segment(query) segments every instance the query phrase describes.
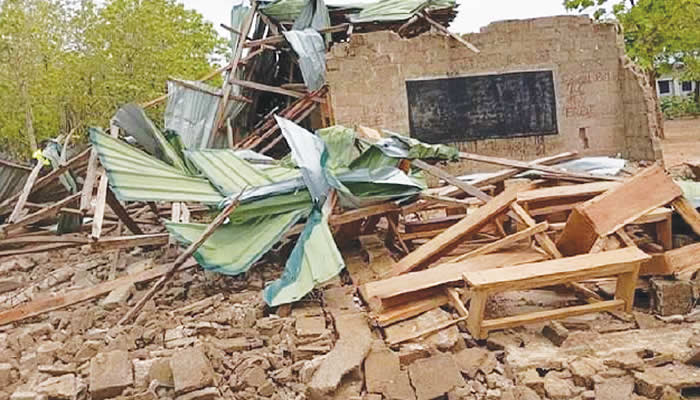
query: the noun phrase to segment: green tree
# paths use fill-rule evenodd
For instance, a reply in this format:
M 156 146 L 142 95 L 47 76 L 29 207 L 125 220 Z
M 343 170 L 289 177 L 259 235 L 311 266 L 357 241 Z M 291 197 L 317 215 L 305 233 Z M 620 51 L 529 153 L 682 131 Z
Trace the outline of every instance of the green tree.
M 106 125 L 119 106 L 128 102 L 143 102 L 164 94 L 166 90 L 165 82 L 170 76 L 193 80 L 214 68 L 224 52 L 226 42 L 199 13 L 186 9 L 177 0 L 108 0 L 100 7 L 91 0 L 0 0 L 0 112 L 0 146 L 5 153 L 26 157 L 37 141 L 66 134 L 71 131 L 82 132 L 90 125 Z
M 682 79 L 700 81 L 700 0 L 564 0 L 566 9 L 584 12 L 592 10 L 595 18 L 615 17 L 623 26 L 627 54 L 641 67 L 647 72 L 651 83 L 655 84 L 658 75 L 672 71 L 676 65 L 683 65 Z M 696 101 L 700 101 L 700 93 L 696 88 Z

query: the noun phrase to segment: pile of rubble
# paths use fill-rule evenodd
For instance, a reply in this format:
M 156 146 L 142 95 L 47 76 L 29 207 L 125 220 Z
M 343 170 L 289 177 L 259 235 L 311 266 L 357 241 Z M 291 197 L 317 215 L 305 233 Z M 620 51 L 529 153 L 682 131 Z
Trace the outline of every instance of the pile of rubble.
M 450 146 L 428 144 L 384 130 L 335 126 L 317 57 L 326 51 L 327 36 L 341 42 L 358 30 L 390 29 L 409 36 L 433 28 L 447 34 L 443 24 L 454 18 L 454 1 L 385 2 L 393 7 L 358 6 L 354 11 L 330 1 L 264 2 L 233 8 L 234 55 L 221 91 L 197 82 L 170 81 L 168 95 L 143 106 L 125 105 L 115 114 L 108 134 L 91 128 L 89 149 L 71 149 L 68 138 L 44 150 L 47 161 L 30 168 L 2 163 L 18 172 L 0 177 L 10 183 L 0 197 L 0 397 L 13 399 L 355 399 L 676 399 L 700 389 L 700 316 L 697 272 L 700 267 L 700 215 L 689 198 L 694 182 L 675 182 L 659 164 L 635 165 L 611 158 L 580 158 L 573 152 L 525 162 L 462 152 Z M 507 168 L 494 172 L 456 178 L 439 165 L 460 159 Z M 143 110 L 168 99 L 162 131 Z M 302 127 L 320 107 L 320 125 L 313 133 Z M 296 63 L 289 72 L 280 67 L 290 54 Z M 289 83 L 274 86 L 280 72 L 288 72 Z M 459 36 L 450 35 L 474 51 L 479 51 Z M 266 76 L 267 66 L 276 66 L 274 76 Z M 243 118 L 246 104 L 254 118 Z M 274 93 L 272 101 L 258 92 Z

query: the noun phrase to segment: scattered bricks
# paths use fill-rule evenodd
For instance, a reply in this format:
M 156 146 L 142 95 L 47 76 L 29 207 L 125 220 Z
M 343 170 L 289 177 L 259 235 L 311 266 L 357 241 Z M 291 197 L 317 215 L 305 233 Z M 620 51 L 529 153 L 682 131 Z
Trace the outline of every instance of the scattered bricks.
M 573 386 L 568 380 L 562 379 L 558 377 L 554 374 L 550 372 L 544 378 L 544 389 L 546 393 L 547 397 L 553 400 L 562 400 L 569 399 L 577 395 Z
M 610 357 L 603 361 L 605 365 L 612 368 L 617 368 L 625 370 L 642 370 L 645 365 L 644 360 L 642 360 L 636 352 L 630 351 L 624 351 L 620 352 L 616 352 Z
M 12 278 L 2 278 L 4 279 L 0 279 L 0 294 L 15 290 L 23 286 L 22 282 L 18 279 Z
M 136 359 L 132 361 L 134 376 L 134 386 L 137 388 L 147 388 L 150 382 L 149 379 L 149 372 L 152 366 L 155 363 L 156 359 L 144 360 Z
M 78 394 L 82 390 L 83 384 L 76 379 L 75 375 L 70 374 L 59 377 L 47 379 L 39 384 L 36 388 L 37 393 L 46 395 L 49 399 L 56 400 L 72 400 L 76 398 Z
M 249 350 L 252 348 L 250 341 L 245 337 L 237 337 L 233 338 L 223 339 L 212 338 L 211 341 L 212 345 L 217 348 L 224 351 L 229 354 L 231 353 L 244 351 Z
M 551 321 L 543 328 L 542 332 L 543 336 L 544 336 L 557 346 L 561 346 L 568 337 L 570 332 L 560 323 L 556 321 Z
M 155 360 L 151 366 L 148 373 L 148 377 L 149 383 L 155 380 L 162 385 L 171 387 L 174 386 L 173 372 L 170 366 L 170 358 L 161 358 Z
M 265 384 L 267 380 L 267 375 L 264 369 L 258 366 L 254 366 L 249 368 L 242 374 L 242 378 L 244 382 L 247 386 L 252 387 L 257 389 Z
M 79 351 L 75 355 L 75 360 L 78 362 L 82 362 L 87 361 L 91 359 L 96 356 L 102 343 L 98 341 L 92 340 L 88 340 L 82 344 L 82 346 Z
M 111 291 L 107 297 L 101 303 L 104 308 L 108 310 L 111 310 L 123 305 L 126 305 L 126 303 L 135 291 L 136 289 L 133 283 L 125 285 Z
M 312 396 L 321 398 L 325 394 L 329 393 L 338 387 L 344 375 L 359 367 L 369 352 L 372 341 L 372 335 L 369 329 L 368 322 L 364 314 L 357 313 L 338 316 L 335 321 L 337 330 L 340 337 L 332 351 L 325 358 L 309 384 L 309 391 Z
M 489 350 L 494 351 L 499 351 L 504 350 L 509 347 L 520 347 L 523 343 L 522 339 L 516 335 L 510 334 L 506 332 L 496 332 L 488 336 L 486 345 Z
M 179 394 L 185 393 L 213 385 L 214 381 L 214 372 L 206 356 L 200 347 L 194 347 L 175 352 L 171 358 L 170 365 L 173 375 L 175 391 Z
M 91 360 L 90 367 L 90 391 L 93 399 L 98 400 L 118 396 L 127 387 L 134 383 L 132 364 L 129 360 L 127 352 L 119 350 L 110 352 L 100 353 Z
M 304 362 L 299 371 L 299 377 L 301 382 L 306 384 L 310 382 L 313 376 L 320 366 L 325 358 L 325 356 L 320 356 Z
M 417 360 L 430 357 L 430 351 L 425 345 L 418 343 L 405 343 L 400 346 L 398 355 L 399 357 L 400 363 L 403 367 L 411 364 Z
M 684 280 L 667 280 L 660 278 L 652 278 L 650 281 L 650 292 L 651 308 L 654 313 L 663 316 L 668 316 L 677 314 L 682 315 L 688 314 L 692 309 L 694 305 L 693 290 L 693 286 L 691 282 Z
M 296 332 L 297 336 L 317 336 L 323 334 L 326 329 L 326 322 L 324 316 L 301 316 L 296 318 L 296 324 L 295 322 Z
M 630 399 L 635 387 L 634 379 L 629 376 L 625 376 L 625 377 L 610 379 L 595 385 L 595 400 L 609 400 Z
M 35 392 L 24 390 L 17 390 L 10 396 L 10 400 L 37 400 L 41 397 Z
M 498 363 L 494 355 L 486 349 L 477 347 L 460 350 L 454 357 L 457 364 L 463 374 L 470 378 L 475 378 L 477 371 L 481 371 L 486 375 L 491 373 L 494 370 Z
M 541 396 L 545 396 L 544 380 L 535 369 L 528 369 L 517 376 L 517 382 L 524 387 L 528 387 Z
M 638 394 L 654 399 L 658 399 L 662 397 L 665 387 L 669 386 L 677 390 L 700 387 L 700 369 L 693 366 L 680 364 L 678 365 L 669 365 L 647 369 L 643 372 L 639 372 L 635 373 L 635 387 Z
M 13 383 L 12 380 L 12 374 L 13 368 L 11 364 L 6 363 L 2 363 L 1 365 L 0 363 L 0 387 L 2 388 L 6 387 L 10 384 Z
M 409 373 L 412 385 L 416 391 L 417 400 L 427 400 L 442 396 L 446 393 L 457 387 L 463 386 L 465 383 L 461 375 L 458 367 L 451 355 L 447 354 L 443 354 L 433 356 L 429 358 L 418 360 L 409 366 Z
M 263 384 L 263 385 L 258 388 L 258 394 L 263 397 L 267 398 L 271 396 L 275 393 L 276 388 L 274 383 L 272 381 L 268 380 Z
M 220 398 L 218 389 L 214 387 L 207 387 L 207 388 L 195 391 L 176 397 L 176 400 L 211 400 Z
M 45 342 L 40 345 L 36 350 L 37 356 L 37 363 L 40 365 L 50 365 L 54 363 L 55 357 L 57 352 L 61 349 L 62 345 L 61 343 L 53 342 Z
M 685 362 L 686 364 L 691 365 L 700 366 L 700 349 L 694 349 L 686 359 Z
M 600 371 L 605 370 L 605 365 L 597 359 L 586 358 L 582 358 L 574 361 L 569 364 L 569 369 L 573 377 L 574 383 L 578 386 L 585 387 L 589 389 L 593 389 L 593 383 L 594 385 L 593 377 Z
M 386 347 L 382 341 L 375 341 L 370 352 L 364 362 L 365 379 L 367 391 L 371 393 L 381 393 L 385 398 L 390 399 L 412 400 L 415 399 L 415 394 L 410 384 L 408 374 L 406 371 L 401 370 L 400 363 L 398 355 Z
M 503 400 L 511 399 L 514 400 L 541 400 L 541 398 L 536 392 L 529 388 L 525 386 L 521 386 L 508 389 L 503 392 Z

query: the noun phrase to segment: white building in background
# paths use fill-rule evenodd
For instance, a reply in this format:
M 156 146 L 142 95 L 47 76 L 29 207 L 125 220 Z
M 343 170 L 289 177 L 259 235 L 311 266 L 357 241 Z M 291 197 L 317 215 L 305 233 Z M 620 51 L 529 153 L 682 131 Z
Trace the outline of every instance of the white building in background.
M 688 96 L 693 95 L 697 82 L 681 80 L 671 75 L 665 75 L 658 79 L 657 80 L 657 93 L 659 97 L 676 96 Z

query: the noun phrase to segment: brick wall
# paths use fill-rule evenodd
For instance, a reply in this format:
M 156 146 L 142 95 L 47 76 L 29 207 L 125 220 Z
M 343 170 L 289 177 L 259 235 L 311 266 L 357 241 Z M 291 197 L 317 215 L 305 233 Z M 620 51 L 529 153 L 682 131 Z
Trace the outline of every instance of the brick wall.
M 561 16 L 492 23 L 477 33 L 463 36 L 482 51 L 477 55 L 452 38 L 436 33 L 427 33 L 413 39 L 403 39 L 392 32 L 378 32 L 352 36 L 350 42 L 334 45 L 328 59 L 328 81 L 331 88 L 336 123 L 350 126 L 363 125 L 409 134 L 409 120 L 405 80 L 419 78 L 432 78 L 543 70 L 553 70 L 557 103 L 558 135 L 468 141 L 454 144 L 464 151 L 525 160 L 572 150 L 588 155 L 621 155 L 633 159 L 656 159 L 658 146 L 653 137 L 660 135 L 654 118 L 649 116 L 657 107 L 644 76 L 634 70 L 624 56 L 622 40 L 614 24 L 595 24 L 587 17 Z M 466 163 L 452 169 L 469 170 L 472 166 Z

